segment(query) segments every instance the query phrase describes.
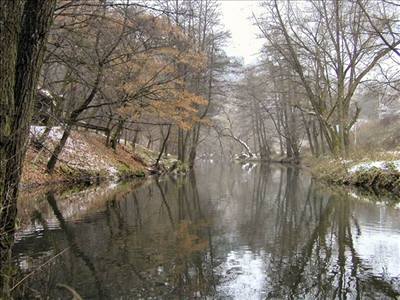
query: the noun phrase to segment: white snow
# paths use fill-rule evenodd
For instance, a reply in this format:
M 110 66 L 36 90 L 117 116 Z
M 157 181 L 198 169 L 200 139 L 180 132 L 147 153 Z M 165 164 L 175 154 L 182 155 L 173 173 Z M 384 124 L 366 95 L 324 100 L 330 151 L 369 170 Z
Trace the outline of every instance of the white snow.
M 118 171 L 115 167 L 111 166 L 108 166 L 107 170 L 111 176 L 116 177 L 117 177 Z
M 62 136 L 63 132 L 63 130 L 61 127 L 57 126 L 58 127 L 52 127 L 48 137 L 49 138 L 54 141 L 56 140 L 60 140 Z M 31 126 L 30 128 L 30 132 L 31 136 L 39 137 L 44 131 L 46 127 L 47 126 Z
M 106 171 L 111 176 L 116 178 L 118 171 L 114 164 L 105 160 L 93 150 L 90 144 L 85 141 L 83 137 L 74 133 L 69 136 L 59 158 L 63 161 L 67 161 L 69 165 L 83 169 L 88 169 L 96 171 Z M 54 149 L 54 145 L 59 142 L 63 134 L 64 130 L 61 126 L 52 127 L 50 132 L 46 140 L 46 148 L 51 150 Z M 31 126 L 30 133 L 32 137 L 39 137 L 44 131 L 46 127 L 44 126 Z
M 400 151 L 386 151 L 386 153 L 394 155 L 399 155 L 400 153 Z
M 394 166 L 395 170 L 400 172 L 400 160 L 396 160 L 394 161 L 371 161 L 363 163 L 357 164 L 350 168 L 349 171 L 351 173 L 355 173 L 361 171 L 367 171 L 373 168 L 377 168 L 383 170 L 388 170 L 389 166 Z
M 352 160 L 347 160 L 341 159 L 341 161 L 340 159 L 341 163 L 346 164 L 352 163 L 354 161 Z
M 354 198 L 356 199 L 360 199 L 360 198 L 357 194 L 353 192 L 349 192 L 349 195 Z
M 53 99 L 53 95 L 51 94 L 49 90 L 43 88 L 39 88 L 38 91 L 45 96 L 49 97 L 49 98 Z

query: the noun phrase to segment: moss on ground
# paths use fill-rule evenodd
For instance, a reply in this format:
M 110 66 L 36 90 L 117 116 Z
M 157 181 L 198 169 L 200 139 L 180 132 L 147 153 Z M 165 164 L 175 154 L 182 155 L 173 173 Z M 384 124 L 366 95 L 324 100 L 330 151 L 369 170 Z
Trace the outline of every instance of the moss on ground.
M 159 152 L 158 152 L 151 150 L 139 145 L 136 145 L 135 150 L 135 154 L 140 157 L 143 162 L 148 166 L 151 166 L 155 164 L 159 155 Z M 165 169 L 170 170 L 178 161 L 177 157 L 172 155 L 167 155 L 169 156 L 162 155 L 162 156 L 159 162 Z
M 379 190 L 382 189 L 390 191 L 397 193 L 399 191 L 399 187 L 400 173 L 396 170 L 393 169 L 383 170 L 375 167 L 368 170 L 363 170 L 353 173 L 348 176 L 348 180 L 350 184 L 360 186 L 371 188 L 375 190 Z
M 370 191 L 373 191 L 377 194 L 383 194 L 389 192 L 400 196 L 400 172 L 389 162 L 386 169 L 374 167 L 368 169 L 364 169 L 354 172 L 349 172 L 350 164 L 354 165 L 354 162 L 349 163 L 343 161 L 323 158 L 321 159 L 307 159 L 307 166 L 310 167 L 312 175 L 316 178 L 329 183 L 343 185 L 351 185 L 361 187 Z
M 175 165 L 171 166 L 168 170 L 176 174 L 183 174 L 187 173 L 190 169 L 189 165 L 187 163 L 183 163 L 180 161 L 176 161 Z
M 324 158 L 315 159 L 311 158 L 307 158 L 305 161 L 305 165 L 311 169 L 311 173 L 317 178 L 329 183 L 344 184 L 348 175 L 346 164 L 326 157 Z

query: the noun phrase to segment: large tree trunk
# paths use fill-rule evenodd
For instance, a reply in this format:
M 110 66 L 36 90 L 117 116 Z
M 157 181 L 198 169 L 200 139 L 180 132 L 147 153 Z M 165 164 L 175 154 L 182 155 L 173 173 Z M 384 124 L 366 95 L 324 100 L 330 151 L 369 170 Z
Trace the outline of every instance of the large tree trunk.
M 189 153 L 188 162 L 190 168 L 193 168 L 197 153 L 197 147 L 199 143 L 200 134 L 200 130 L 201 124 L 199 123 L 194 125 L 192 136 L 192 141 Z
M 115 131 L 111 139 L 111 146 L 113 150 L 115 150 L 117 149 L 117 145 L 121 135 L 123 128 L 125 120 L 121 118 L 118 121 L 118 123 Z
M 11 246 L 13 242 L 17 209 L 18 190 L 31 120 L 32 108 L 39 74 L 42 63 L 46 36 L 50 26 L 56 1 L 52 0 L 45 0 L 29 1 L 16 0 L 12 1 L 0 1 L 0 122 L 0 198 L 1 202 L 0 211 L 0 274 L 1 297 L 7 298 L 9 293 L 7 281 L 7 274 L 2 273 L 7 264 Z

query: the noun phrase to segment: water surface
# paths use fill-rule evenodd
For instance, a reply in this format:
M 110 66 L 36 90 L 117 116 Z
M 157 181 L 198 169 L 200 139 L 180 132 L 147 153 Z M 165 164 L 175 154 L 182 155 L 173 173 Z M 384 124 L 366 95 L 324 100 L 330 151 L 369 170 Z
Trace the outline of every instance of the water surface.
M 38 296 L 51 299 L 70 298 L 74 290 L 84 299 L 191 299 L 195 298 L 222 299 L 394 299 L 400 295 L 400 212 L 396 207 L 375 202 L 339 189 L 328 188 L 317 183 L 304 171 L 280 166 L 203 164 L 192 174 L 180 178 L 164 177 L 139 187 L 128 183 L 122 185 L 109 187 L 104 191 L 85 192 L 61 197 L 51 192 L 35 202 L 33 209 L 22 209 L 24 228 L 19 235 L 14 251 L 14 256 L 20 272 L 29 273 L 42 263 L 46 264 L 14 290 L 16 296 L 27 298 Z

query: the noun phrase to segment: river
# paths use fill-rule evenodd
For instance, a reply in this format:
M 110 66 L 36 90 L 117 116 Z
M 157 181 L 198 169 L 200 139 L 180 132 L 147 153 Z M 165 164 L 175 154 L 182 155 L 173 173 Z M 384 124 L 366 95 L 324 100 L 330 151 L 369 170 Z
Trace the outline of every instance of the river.
M 49 192 L 33 201 L 33 195 L 23 200 L 20 209 L 21 227 L 13 253 L 19 275 L 31 274 L 13 290 L 15 297 L 32 298 L 38 296 L 49 299 L 70 298 L 75 292 L 85 299 L 343 299 L 396 299 L 400 294 L 400 208 L 390 201 L 377 200 L 336 187 L 328 187 L 316 182 L 305 170 L 277 165 L 224 165 L 203 162 L 192 174 L 181 177 L 166 176 L 141 183 L 125 183 L 64 194 Z

